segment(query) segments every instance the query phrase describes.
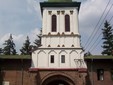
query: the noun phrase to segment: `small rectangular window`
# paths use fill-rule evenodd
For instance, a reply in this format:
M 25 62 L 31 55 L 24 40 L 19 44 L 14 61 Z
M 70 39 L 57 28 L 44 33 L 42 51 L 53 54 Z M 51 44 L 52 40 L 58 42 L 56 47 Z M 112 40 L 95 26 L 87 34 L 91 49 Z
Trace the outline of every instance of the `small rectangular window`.
M 113 81 L 113 69 L 111 69 L 111 78 Z
M 61 55 L 61 63 L 65 63 L 65 55 Z
M 97 69 L 97 79 L 100 80 L 104 80 L 104 69 Z
M 54 55 L 51 55 L 50 62 L 53 63 L 54 63 Z

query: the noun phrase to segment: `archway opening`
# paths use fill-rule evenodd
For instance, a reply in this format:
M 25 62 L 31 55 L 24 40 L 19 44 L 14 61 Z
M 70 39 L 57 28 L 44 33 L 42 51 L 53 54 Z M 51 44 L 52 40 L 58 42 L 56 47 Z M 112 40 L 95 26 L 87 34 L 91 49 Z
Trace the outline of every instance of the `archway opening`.
M 45 78 L 45 79 L 42 83 L 42 85 L 74 85 L 74 82 L 69 78 L 65 76 L 59 75 L 55 75 L 50 77 Z
M 50 82 L 46 85 L 69 85 L 66 81 L 60 80 L 55 80 Z

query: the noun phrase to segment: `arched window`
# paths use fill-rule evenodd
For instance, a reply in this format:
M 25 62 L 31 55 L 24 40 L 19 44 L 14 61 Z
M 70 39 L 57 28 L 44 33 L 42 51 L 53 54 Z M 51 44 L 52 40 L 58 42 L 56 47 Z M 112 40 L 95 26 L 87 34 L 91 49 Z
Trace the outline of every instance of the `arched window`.
M 58 31 L 56 30 L 57 28 L 57 19 L 56 15 L 52 15 L 52 21 L 51 25 L 52 25 L 51 31 L 54 32 Z
M 70 16 L 69 15 L 65 15 L 65 32 L 69 32 L 70 30 Z

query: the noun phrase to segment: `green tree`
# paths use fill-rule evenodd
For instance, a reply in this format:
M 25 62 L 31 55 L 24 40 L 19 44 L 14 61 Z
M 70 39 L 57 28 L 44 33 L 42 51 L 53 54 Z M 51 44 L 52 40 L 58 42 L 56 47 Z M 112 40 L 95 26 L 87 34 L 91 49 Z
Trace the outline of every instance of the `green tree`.
M 91 56 L 92 55 L 89 51 L 85 53 L 84 56 L 86 57 L 87 56 Z
M 33 46 L 34 48 L 35 49 L 41 46 L 41 39 L 42 33 L 41 35 L 42 31 L 41 30 L 39 35 L 37 35 L 37 39 L 35 39 L 34 44 L 36 45 Z
M 23 43 L 23 47 L 19 50 L 21 51 L 21 55 L 31 55 L 32 45 L 29 44 L 31 43 L 29 37 L 27 35 L 27 37 L 24 44 Z
M 3 49 L 1 47 L 0 50 L 0 56 L 3 52 Z
M 104 28 L 102 29 L 103 33 L 102 31 L 103 35 L 103 39 L 102 37 L 103 41 L 103 45 L 102 47 L 103 49 L 102 54 L 105 55 L 112 55 L 113 53 L 113 36 L 112 32 L 113 30 L 109 23 L 108 22 L 107 20 L 104 24 Z
M 3 54 L 8 55 L 16 55 L 17 51 L 16 53 L 15 44 L 13 41 L 12 35 L 11 33 L 9 39 L 5 41 L 6 42 L 2 44 L 6 46 L 3 48 Z

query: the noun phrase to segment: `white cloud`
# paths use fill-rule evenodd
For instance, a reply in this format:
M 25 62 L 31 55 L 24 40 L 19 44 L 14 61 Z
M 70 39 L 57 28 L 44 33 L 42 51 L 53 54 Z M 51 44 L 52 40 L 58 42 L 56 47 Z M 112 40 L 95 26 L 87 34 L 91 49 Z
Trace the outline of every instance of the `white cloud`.
M 37 36 L 40 32 L 39 28 L 37 28 L 33 29 L 29 34 L 29 37 L 32 45 L 33 44 L 35 43 L 33 43 L 36 38 L 37 40 Z
M 33 0 L 27 0 L 28 4 L 28 11 L 32 13 L 34 13 L 34 10 L 36 12 L 39 17 L 38 17 L 41 21 L 41 15 L 40 10 L 39 1 Z
M 101 16 L 109 0 L 103 0 L 105 1 L 101 0 L 89 0 L 85 1 L 85 2 L 81 4 L 81 6 L 79 14 L 79 20 L 80 28 L 80 32 L 82 36 L 82 44 L 83 46 L 91 35 L 92 32 L 94 32 L 95 27 Z M 92 42 L 94 43 L 94 42 L 102 31 L 101 29 L 103 28 L 104 22 L 100 28 L 99 27 L 101 23 L 104 18 L 110 7 L 113 3 L 113 1 L 111 0 L 111 2 L 108 7 L 107 10 L 102 18 L 100 23 L 99 24 L 96 29 L 99 29 L 97 34 L 95 36 Z M 93 52 L 94 54 L 98 54 L 100 53 L 101 55 L 101 51 L 102 49 L 101 48 L 102 42 L 101 45 L 100 43 L 98 47 L 97 45 L 97 47 Z M 108 18 L 112 16 L 112 14 L 113 8 L 110 13 L 108 15 L 106 19 L 110 19 Z M 103 38 L 101 37 L 98 39 L 100 40 Z M 91 44 L 91 42 L 89 46 L 93 45 Z M 97 50 L 100 49 L 101 49 L 101 50 Z
M 19 54 L 21 52 L 19 51 L 23 45 L 24 42 L 25 44 L 26 37 L 29 36 L 31 44 L 33 44 L 34 40 L 37 38 L 36 34 L 37 36 L 40 32 L 39 28 L 37 28 L 33 29 L 30 33 L 27 34 L 29 35 L 21 34 L 17 34 L 19 35 L 12 34 L 13 40 L 16 46 L 16 49 Z M 3 42 L 4 44 L 5 40 L 8 40 L 10 35 L 10 33 L 6 33 L 8 34 L 4 34 L 4 35 L 0 37 L 0 49 L 1 47 L 4 48 Z
M 19 50 L 22 46 L 26 39 L 27 34 L 30 38 L 30 40 L 33 44 L 33 42 L 37 37 L 36 35 L 40 33 L 39 29 L 41 26 L 41 16 L 39 2 L 43 2 L 48 0 L 45 0 L 11 0 L 0 0 L 0 34 L 0 47 L 2 46 L 3 48 L 3 45 L 1 44 L 5 43 L 3 42 L 9 38 L 9 34 L 11 33 L 13 34 L 13 38 L 16 45 L 16 49 L 17 48 L 19 52 Z M 74 0 L 72 1 L 76 1 L 80 2 L 82 1 L 80 9 L 79 16 L 80 32 L 82 36 L 82 44 L 84 44 L 85 43 L 92 32 L 100 17 L 108 2 L 108 0 Z M 108 18 L 112 16 L 113 16 L 112 14 L 113 8 L 110 13 Z M 113 1 L 111 0 L 111 2 L 109 6 L 109 8 L 112 3 L 113 5 Z M 97 34 L 96 36 L 98 36 Z M 108 11 L 108 8 L 107 9 Z M 98 51 L 99 53 L 99 50 Z M 96 54 L 96 51 L 95 52 Z

